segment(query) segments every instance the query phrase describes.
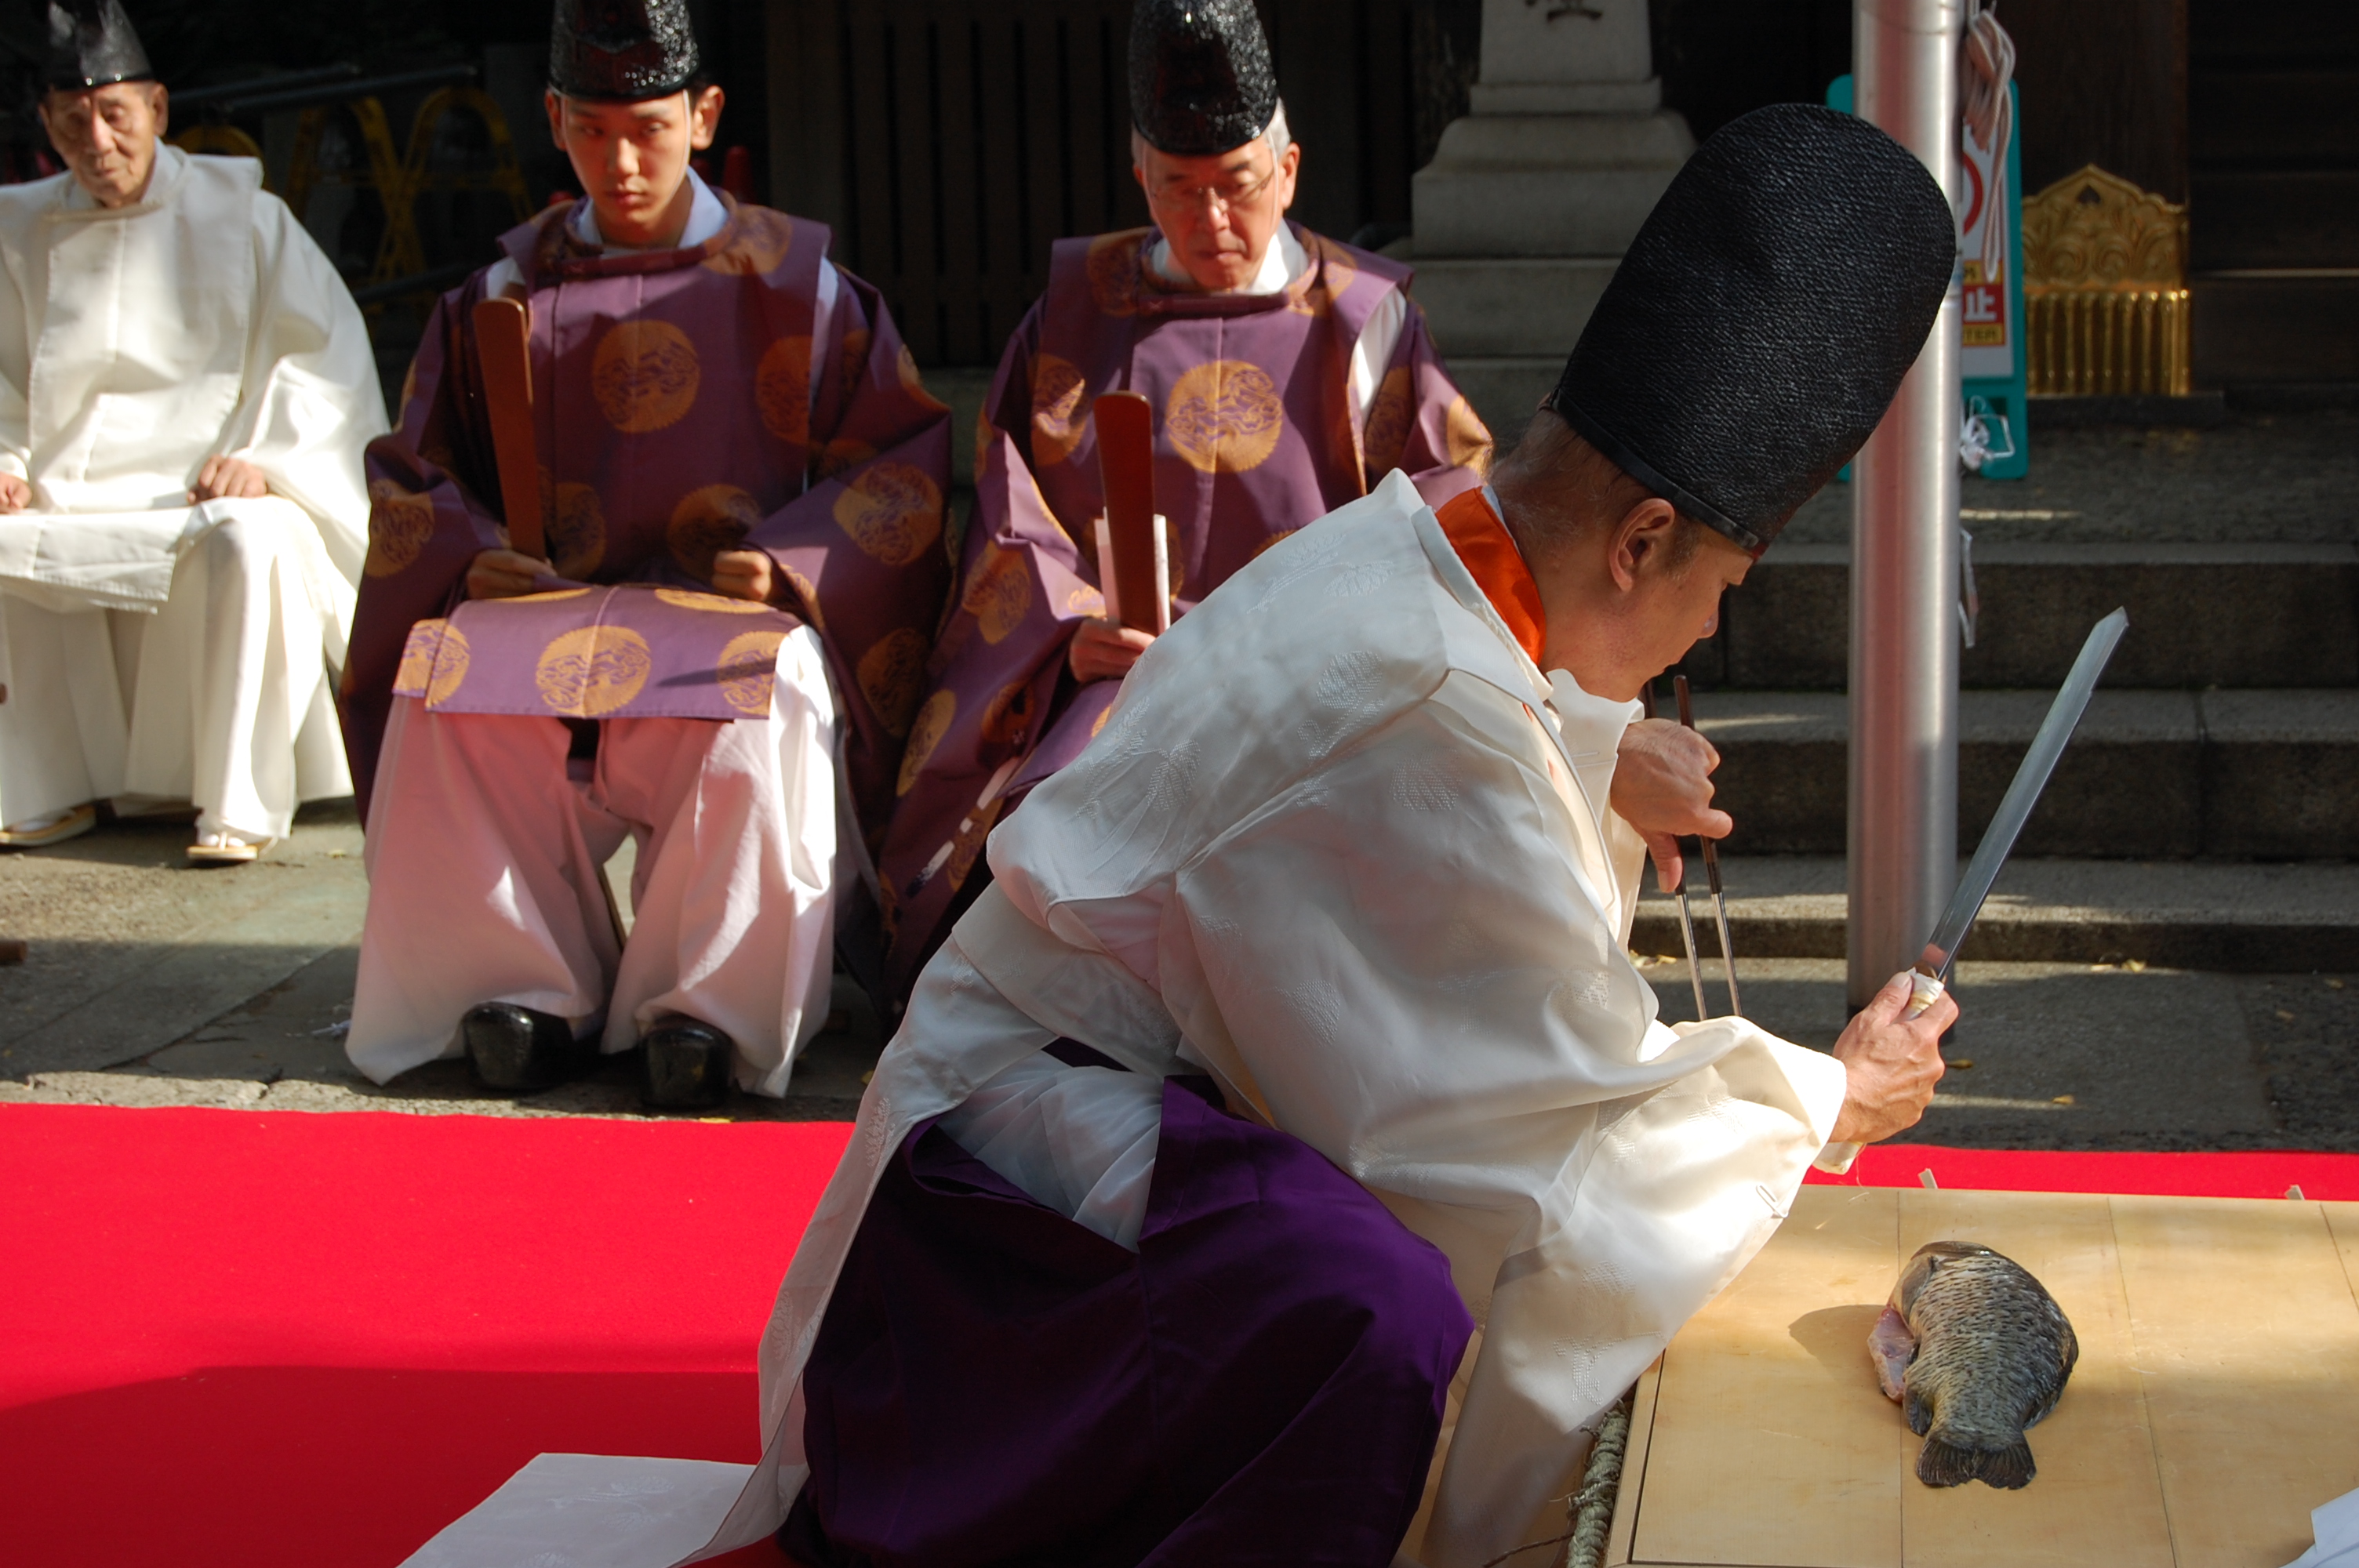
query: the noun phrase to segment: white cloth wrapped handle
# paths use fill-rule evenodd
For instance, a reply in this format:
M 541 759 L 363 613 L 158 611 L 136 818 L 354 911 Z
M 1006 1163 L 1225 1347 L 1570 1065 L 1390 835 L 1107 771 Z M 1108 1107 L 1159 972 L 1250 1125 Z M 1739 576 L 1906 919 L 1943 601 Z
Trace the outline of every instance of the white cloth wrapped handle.
M 1905 971 L 1911 986 L 1911 996 L 1904 1016 L 1913 1020 L 1925 1012 L 1947 991 L 1944 982 L 1915 969 Z M 1847 1173 L 1864 1146 L 1856 1143 L 1829 1142 L 1813 1162 L 1816 1168 L 1832 1174 Z

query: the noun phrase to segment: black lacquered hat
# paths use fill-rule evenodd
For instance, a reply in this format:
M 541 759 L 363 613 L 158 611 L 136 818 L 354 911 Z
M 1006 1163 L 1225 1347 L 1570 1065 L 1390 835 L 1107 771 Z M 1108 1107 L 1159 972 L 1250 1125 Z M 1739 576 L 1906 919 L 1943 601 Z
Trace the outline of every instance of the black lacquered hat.
M 51 0 L 48 6 L 49 49 L 43 70 L 44 88 L 71 91 L 130 81 L 153 80 L 154 72 L 140 39 L 118 0 L 72 0 L 69 5 Z
M 1135 125 L 1147 143 L 1165 154 L 1182 157 L 1212 156 L 1238 147 L 1261 135 L 1271 124 L 1279 100 L 1266 36 L 1252 0 L 1137 0 L 1133 12 L 1128 49 L 1128 82 Z
M 685 0 L 558 0 L 551 37 L 549 85 L 568 98 L 616 102 L 641 102 L 681 92 L 698 72 L 700 58 Z
M 1756 554 L 1868 438 L 1924 347 L 1956 266 L 1957 235 L 1952 211 L 1928 168 L 1884 132 L 1854 116 L 1807 104 L 1777 104 L 1745 114 L 1711 137 L 1684 166 L 1645 223 L 1596 307 L 1547 406 L 1624 470 L 1662 498 Z

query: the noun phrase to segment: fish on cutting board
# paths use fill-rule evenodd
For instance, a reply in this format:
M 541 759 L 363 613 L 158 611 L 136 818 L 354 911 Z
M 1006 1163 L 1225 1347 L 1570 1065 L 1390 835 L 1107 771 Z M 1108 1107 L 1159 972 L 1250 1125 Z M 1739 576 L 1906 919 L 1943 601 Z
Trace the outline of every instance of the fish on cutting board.
M 1984 1246 L 1937 1240 L 1919 1249 L 1907 1265 L 1868 1341 L 1883 1393 L 1899 1403 L 1911 1431 L 1926 1438 L 1916 1466 L 1919 1479 L 1930 1487 L 1955 1487 L 1973 1478 L 2004 1489 L 2020 1489 L 2037 1474 L 2025 1433 L 2055 1408 L 2077 1358 L 2077 1339 L 2062 1311 L 2038 1281 L 2018 1264 Z

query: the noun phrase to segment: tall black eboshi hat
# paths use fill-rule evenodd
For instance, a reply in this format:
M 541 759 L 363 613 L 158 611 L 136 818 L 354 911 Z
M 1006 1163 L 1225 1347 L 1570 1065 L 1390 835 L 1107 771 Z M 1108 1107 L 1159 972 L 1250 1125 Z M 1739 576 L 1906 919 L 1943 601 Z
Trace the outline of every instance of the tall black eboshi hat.
M 71 91 L 154 78 L 154 71 L 137 34 L 118 0 L 72 0 L 69 5 L 51 0 L 48 6 L 49 48 L 41 79 L 46 89 Z
M 686 89 L 700 69 L 700 58 L 685 0 L 558 0 L 551 37 L 549 85 L 567 98 L 616 102 L 638 102 L 668 96 Z
M 1134 124 L 1147 143 L 1165 154 L 1182 157 L 1214 156 L 1252 142 L 1267 129 L 1277 109 L 1278 93 L 1266 40 L 1252 0 L 1137 0 L 1133 12 L 1128 49 L 1128 81 Z
M 1604 291 L 1547 404 L 1594 447 L 1654 493 L 1756 554 L 1871 436 L 1924 346 L 1953 274 L 1957 254 L 1956 222 L 1939 185 L 1914 155 L 1863 119 L 1807 104 L 1777 104 L 1750 113 L 1720 130 L 1690 158 L 1651 213 Z

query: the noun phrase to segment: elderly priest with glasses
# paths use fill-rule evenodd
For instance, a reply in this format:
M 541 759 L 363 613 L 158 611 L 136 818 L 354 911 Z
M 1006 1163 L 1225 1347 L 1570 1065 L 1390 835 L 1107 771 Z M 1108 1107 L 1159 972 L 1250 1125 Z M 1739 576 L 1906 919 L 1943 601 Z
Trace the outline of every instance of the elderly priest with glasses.
M 344 662 L 366 538 L 362 449 L 386 424 L 364 323 L 333 266 L 245 158 L 190 156 L 166 144 L 168 97 L 118 0 L 49 4 L 38 117 L 67 173 L 0 189 L 0 847 L 36 848 L 89 830 L 103 798 L 127 811 L 195 805 L 194 862 L 249 862 L 288 832 L 299 802 L 350 794 L 330 671 Z
M 933 655 L 936 676 L 916 719 L 899 783 L 902 796 L 880 862 L 896 992 L 904 992 L 947 924 L 980 887 L 977 856 L 992 826 L 1028 787 L 1073 758 L 1094 732 L 1150 634 L 1107 620 L 1093 521 L 1103 506 L 1092 402 L 1111 390 L 1143 394 L 1153 406 L 1155 509 L 1168 517 L 1172 611 L 1184 614 L 1266 547 L 1402 470 L 1433 504 L 1475 485 L 1492 439 L 1451 380 L 1409 292 L 1409 267 L 1319 235 L 1287 218 L 1306 150 L 1290 137 L 1266 38 L 1252 0 L 1137 0 L 1128 35 L 1133 174 L 1145 191 L 1152 226 L 1056 243 L 1047 288 L 1006 346 L 978 429 L 976 510 L 964 544 L 963 591 Z

